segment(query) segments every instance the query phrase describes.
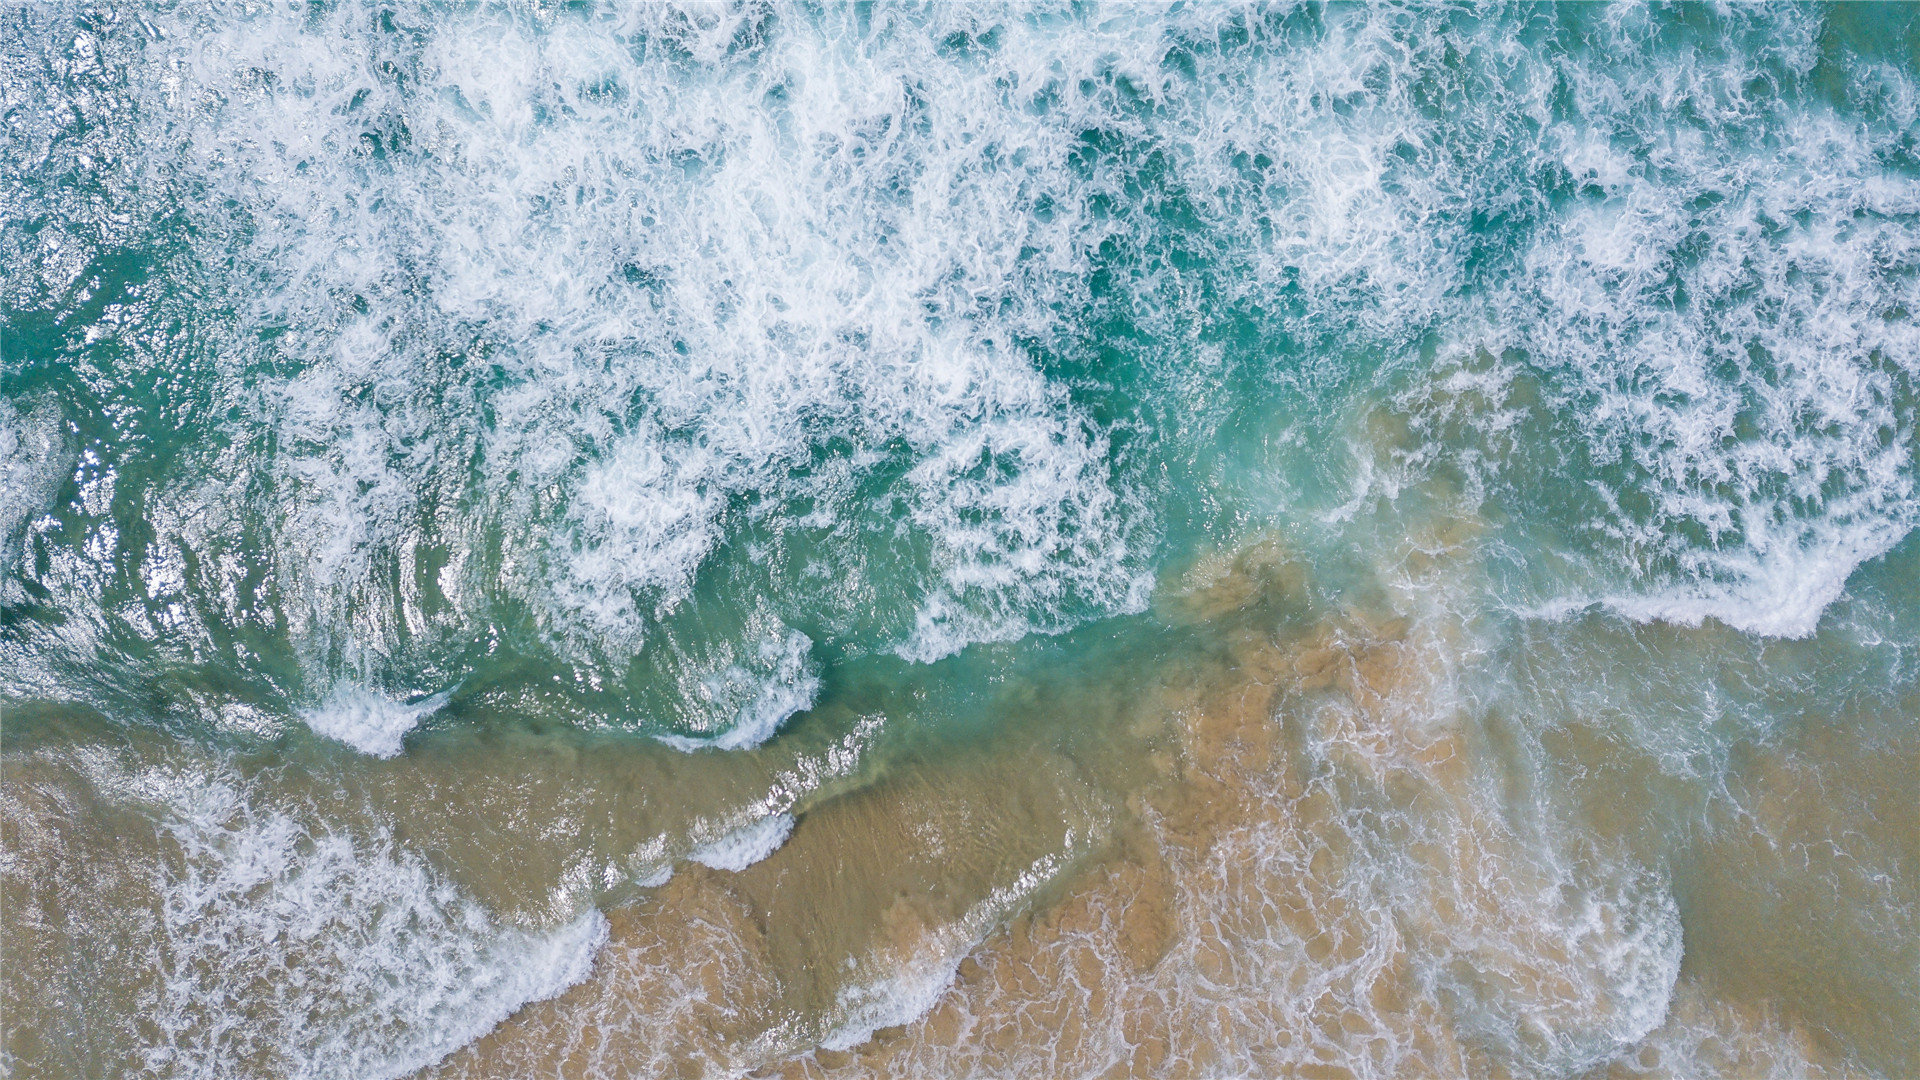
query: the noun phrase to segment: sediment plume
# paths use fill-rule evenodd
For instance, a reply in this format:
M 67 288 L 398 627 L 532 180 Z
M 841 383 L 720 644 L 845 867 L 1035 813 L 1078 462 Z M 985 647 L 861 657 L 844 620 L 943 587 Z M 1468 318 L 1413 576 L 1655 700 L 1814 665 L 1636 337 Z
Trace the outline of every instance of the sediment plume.
M 1725 1001 L 1682 974 L 1681 928 L 1667 878 L 1601 837 L 1559 842 L 1511 819 L 1485 730 L 1449 683 L 1467 634 L 1444 619 L 1351 611 L 1312 620 L 1301 570 L 1277 541 L 1265 540 L 1208 560 L 1162 589 L 1156 607 L 1172 626 L 1200 627 L 1209 646 L 1145 680 L 1159 687 L 1088 727 L 1122 734 L 1095 753 L 1042 760 L 1002 745 L 932 770 L 896 774 L 807 812 L 781 850 L 735 874 L 694 867 L 612 917 L 612 938 L 588 983 L 525 1011 L 445 1063 L 435 1075 L 907 1076 L 1383 1076 L 1684 1075 L 1702 1068 L 1758 1075 L 1808 1075 L 1827 1065 L 1809 1039 L 1765 1007 Z

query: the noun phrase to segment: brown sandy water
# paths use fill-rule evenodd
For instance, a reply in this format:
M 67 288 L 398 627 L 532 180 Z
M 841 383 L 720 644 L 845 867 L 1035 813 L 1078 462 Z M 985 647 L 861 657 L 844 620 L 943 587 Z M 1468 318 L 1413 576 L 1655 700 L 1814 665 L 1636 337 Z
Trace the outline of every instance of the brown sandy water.
M 1849 849 L 1819 839 L 1844 833 L 1911 867 L 1913 744 L 1894 754 L 1866 752 L 1836 725 L 1806 745 L 1757 752 L 1734 790 L 1721 793 L 1697 837 L 1665 840 L 1671 859 L 1654 858 L 1643 830 L 1659 778 L 1620 743 L 1570 723 L 1549 740 L 1591 831 L 1555 852 L 1503 813 L 1501 756 L 1485 725 L 1447 704 L 1447 669 L 1459 647 L 1445 628 L 1350 613 L 1297 632 L 1269 635 L 1243 605 L 1296 584 L 1254 549 L 1181 603 L 1229 643 L 1217 667 L 1173 680 L 1139 712 L 1164 717 L 1166 742 L 1150 751 L 1104 858 L 1081 869 L 1057 898 L 1024 913 L 961 966 L 953 989 L 928 1014 L 849 1053 L 819 1052 L 772 1067 L 777 1076 L 1419 1075 L 1801 1076 L 1873 1072 L 1911 1056 L 1912 1017 L 1887 1015 L 1885 1003 L 1912 997 L 1873 973 L 1911 971 L 1910 881 L 1835 868 Z M 1891 964 L 1858 954 L 1876 946 L 1909 952 Z M 1848 948 L 1835 938 L 1877 929 Z M 1646 867 L 1677 865 L 1673 881 Z M 1872 822 L 1868 837 L 1841 823 Z M 1809 774 L 1827 774 L 1834 799 Z M 1686 891 L 1684 920 L 1671 896 Z
M 1809 1075 L 1855 1071 L 1854 1041 L 1897 1061 L 1909 1051 L 1892 1018 L 1808 993 L 1822 987 L 1884 1003 L 1902 994 L 1859 974 L 1883 966 L 1831 949 L 1833 905 L 1867 919 L 1892 885 L 1786 861 L 1839 821 L 1879 821 L 1872 843 L 1911 858 L 1913 805 L 1885 806 L 1912 783 L 1913 755 L 1877 755 L 1839 803 L 1814 794 L 1802 773 L 1845 771 L 1823 743 L 1759 753 L 1667 873 L 1639 812 L 1657 778 L 1625 745 L 1572 722 L 1547 740 L 1589 831 L 1556 847 L 1509 819 L 1497 742 L 1446 686 L 1462 644 L 1456 627 L 1358 611 L 1308 621 L 1297 571 L 1272 542 L 1203 565 L 1161 597 L 1168 622 L 1203 626 L 1211 646 L 1104 698 L 1048 701 L 1071 722 L 1007 727 L 992 747 L 900 769 L 808 811 L 779 852 L 735 875 L 696 868 L 613 915 L 612 939 L 586 984 L 525 1010 L 433 1071 L 444 1076 L 561 1075 L 999 1076 L 1384 1075 Z M 878 1021 L 872 1040 L 846 1046 Z
M 1434 606 L 1472 530 L 1456 526 L 1409 546 L 1398 580 L 1365 606 L 1317 613 L 1298 567 L 1276 539 L 1210 558 L 1163 586 L 1152 616 L 1167 644 L 1096 673 L 1060 670 L 1007 681 L 978 730 L 880 738 L 886 695 L 845 691 L 763 752 L 683 754 L 644 744 L 482 729 L 339 773 L 212 753 L 187 761 L 175 743 L 74 716 L 7 750 L 8 1013 L 63 1016 L 71 1025 L 10 1042 L 18 1075 L 109 1075 L 152 1063 L 152 1005 L 180 963 L 207 965 L 196 985 L 230 987 L 228 1024 L 259 1023 L 263 1035 L 220 1059 L 234 1076 L 286 1072 L 275 1041 L 287 971 L 350 972 L 323 937 L 289 950 L 269 940 L 183 960 L 157 946 L 196 849 L 140 811 L 192 775 L 200 791 L 245 790 L 246 819 L 298 818 L 302 859 L 341 835 L 432 889 L 452 889 L 505 926 L 556 927 L 592 904 L 605 910 L 608 937 L 577 986 L 523 1007 L 425 1071 L 424 1076 L 1239 1076 L 1816 1075 L 1895 1071 L 1914 1060 L 1911 987 L 1919 761 L 1912 736 L 1861 740 L 1845 716 L 1771 743 L 1741 743 L 1719 788 L 1672 775 L 1612 717 L 1572 714 L 1527 727 L 1461 692 L 1462 670 L 1478 647 L 1472 631 Z M 785 812 L 796 821 L 783 845 L 742 870 L 717 870 L 686 857 L 740 825 Z M 1650 628 L 1646 648 L 1713 652 L 1715 632 Z M 284 881 L 261 875 L 256 894 L 286 904 Z M 343 870 L 335 887 L 366 888 Z

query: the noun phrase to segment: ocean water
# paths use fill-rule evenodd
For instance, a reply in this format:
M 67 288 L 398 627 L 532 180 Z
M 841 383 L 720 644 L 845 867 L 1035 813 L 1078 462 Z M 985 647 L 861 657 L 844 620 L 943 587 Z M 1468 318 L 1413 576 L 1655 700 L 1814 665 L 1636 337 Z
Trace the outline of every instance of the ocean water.
M 1913 1076 L 1920 1061 L 1920 7 L 384 3 L 376 1 L 0 6 L 0 932 L 1 1075 L 18 1077 Z

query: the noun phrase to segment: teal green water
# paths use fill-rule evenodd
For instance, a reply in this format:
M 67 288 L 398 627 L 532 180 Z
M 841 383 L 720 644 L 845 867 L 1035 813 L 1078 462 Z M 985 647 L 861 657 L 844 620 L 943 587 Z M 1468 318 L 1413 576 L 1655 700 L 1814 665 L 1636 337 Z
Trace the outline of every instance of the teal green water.
M 932 959 L 853 950 L 846 975 L 776 953 L 778 1005 L 717 1027 L 676 1013 L 581 1021 L 732 1047 L 719 1057 L 567 1057 L 565 1076 L 797 1069 L 1009 1074 L 1281 1075 L 1320 1065 L 1362 1075 L 1816 1072 L 1906 1075 L 1920 1068 L 1920 538 L 1920 9 L 1902 4 L 1798 8 L 402 5 L 391 4 L 13 6 L 0 13 L 0 710 L 5 710 L 8 1075 L 395 1076 L 483 1061 L 462 1046 L 610 984 L 670 874 L 753 892 L 790 834 L 794 865 L 867 849 L 822 825 L 931 784 L 947 831 L 1047 769 L 1082 777 L 980 834 Z M 1239 1019 L 1159 1058 L 833 1057 L 953 1000 L 956 965 L 1131 836 L 1162 688 L 1254 669 L 1235 644 L 1251 625 L 1279 650 L 1392 638 L 1422 657 L 1382 707 L 1351 691 L 1392 755 L 1444 731 L 1475 749 L 1456 809 L 1379 789 L 1284 692 L 1269 717 L 1303 783 L 1333 792 L 1366 941 L 1406 953 L 1337 1038 L 1294 1042 L 1275 987 L 1339 960 L 1242 928 L 1245 977 L 1188 980 L 1179 946 L 1146 975 L 1170 1014 L 1215 997 Z M 1433 828 L 1489 820 L 1553 915 L 1472 918 L 1424 893 Z M 1202 618 L 1222 557 L 1269 549 L 1290 568 Z M 1189 939 L 1241 899 L 1191 878 L 1172 907 Z M 881 916 L 838 899 L 821 940 L 864 942 Z M 1534 981 L 1502 966 L 1510 953 L 1558 968 Z

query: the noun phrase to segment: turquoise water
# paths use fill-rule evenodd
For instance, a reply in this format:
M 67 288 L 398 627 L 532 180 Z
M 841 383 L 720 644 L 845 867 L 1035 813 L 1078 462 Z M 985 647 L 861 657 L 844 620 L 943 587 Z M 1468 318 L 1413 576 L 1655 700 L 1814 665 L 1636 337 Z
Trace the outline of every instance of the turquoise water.
M 887 918 L 862 895 L 821 904 L 806 933 L 847 946 L 849 975 L 771 945 L 774 996 L 722 1023 L 640 1007 L 580 1023 L 653 1031 L 667 1059 L 568 1057 L 567 1076 L 770 1068 L 1098 1074 L 1078 1058 L 858 1057 L 876 1028 L 931 1040 L 960 964 L 1168 819 L 1129 796 L 1148 787 L 1167 690 L 1253 672 L 1241 637 L 1257 633 L 1306 681 L 1260 716 L 1293 749 L 1248 806 L 1282 805 L 1288 775 L 1334 799 L 1347 890 L 1401 995 L 1311 1047 L 1271 1011 L 1208 1030 L 1218 1056 L 1115 1057 L 1131 1074 L 1281 1075 L 1315 1062 L 1365 1075 L 1755 1072 L 1748 1044 L 1781 1074 L 1920 1070 L 1920 729 L 1920 15 L 1913 6 L 1511 8 L 335 4 L 16 6 L 1 13 L 0 696 L 6 746 L 9 1075 L 383 1075 L 509 1067 L 460 1050 L 502 1022 L 538 1044 L 540 1016 L 612 984 L 670 879 L 757 894 L 757 878 L 891 848 L 862 801 L 940 797 L 927 827 L 976 853 L 923 879 L 952 892 L 911 957 L 864 944 Z M 1226 935 L 1248 967 L 1192 982 L 1180 944 L 1138 978 L 1165 1002 L 1264 1007 L 1324 962 L 1268 924 Z M 1385 642 L 1419 659 L 1321 724 L 1308 646 L 1366 652 Z M 1422 763 L 1418 799 L 1375 774 L 1440 734 L 1472 749 L 1467 777 Z M 1248 897 L 1179 876 L 1178 942 Z M 1492 862 L 1423 862 L 1456 823 Z M 1485 925 L 1443 896 L 1486 873 Z M 1005 794 L 1012 824 L 967 826 Z

